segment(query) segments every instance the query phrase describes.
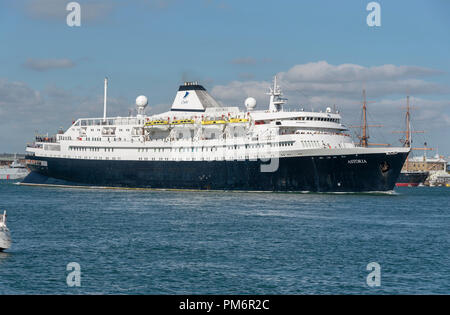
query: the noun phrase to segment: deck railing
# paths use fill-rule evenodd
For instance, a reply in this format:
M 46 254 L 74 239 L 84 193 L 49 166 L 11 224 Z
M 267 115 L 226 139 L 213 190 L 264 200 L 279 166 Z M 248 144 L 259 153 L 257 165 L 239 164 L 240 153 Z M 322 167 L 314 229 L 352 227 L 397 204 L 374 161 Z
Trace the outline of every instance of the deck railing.
M 56 143 L 57 141 L 56 137 L 54 136 L 50 137 L 46 136 L 36 136 L 35 139 L 36 142 L 52 143 Z

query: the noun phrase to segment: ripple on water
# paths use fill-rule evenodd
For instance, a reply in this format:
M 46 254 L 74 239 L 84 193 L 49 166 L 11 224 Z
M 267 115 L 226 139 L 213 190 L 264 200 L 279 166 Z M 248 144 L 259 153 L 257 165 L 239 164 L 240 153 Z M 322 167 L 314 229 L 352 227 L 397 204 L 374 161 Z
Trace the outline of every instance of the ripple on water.
M 130 294 L 134 293 L 169 294 L 209 293 L 260 294 L 350 293 L 357 294 L 386 293 L 450 293 L 450 279 L 448 273 L 450 245 L 450 212 L 448 208 L 450 189 L 443 188 L 399 189 L 393 194 L 353 194 L 197 192 L 76 189 L 29 187 L 0 183 L 0 196 L 4 196 L 1 207 L 8 210 L 10 228 L 14 243 L 10 251 L 0 254 L 0 294 L 43 293 Z M 367 263 L 377 261 L 382 267 L 382 287 L 370 290 L 365 283 Z M 69 289 L 66 284 L 68 262 L 78 262 L 82 270 L 82 287 Z

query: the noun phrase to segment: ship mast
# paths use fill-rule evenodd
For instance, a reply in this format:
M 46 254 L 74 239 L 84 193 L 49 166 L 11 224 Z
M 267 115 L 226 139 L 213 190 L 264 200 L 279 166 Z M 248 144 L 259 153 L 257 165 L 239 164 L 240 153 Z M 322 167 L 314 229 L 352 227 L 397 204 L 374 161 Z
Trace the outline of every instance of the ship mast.
M 272 112 L 276 112 L 284 110 L 282 105 L 286 103 L 286 99 L 280 97 L 283 95 L 280 88 L 277 83 L 277 76 L 275 76 L 274 79 L 273 83 L 273 87 L 270 88 L 270 92 L 265 94 L 270 95 L 270 97 L 269 110 Z
M 103 117 L 103 121 L 106 121 L 107 109 L 107 91 L 108 81 L 107 77 L 105 77 L 104 82 L 104 108 Z
M 406 115 L 406 135 L 405 146 L 407 147 L 411 147 L 411 137 L 410 118 L 410 109 L 409 96 L 407 96 Z
M 406 133 L 405 146 L 411 148 L 411 137 L 410 118 L 410 110 L 409 95 L 407 96 L 406 115 Z M 408 171 L 409 169 L 409 153 L 406 158 L 405 166 L 405 170 Z
M 405 135 L 405 139 L 402 144 L 406 147 L 408 147 L 412 150 L 417 150 L 430 151 L 435 149 L 425 147 L 423 148 L 413 148 L 412 145 L 412 134 L 415 133 L 425 133 L 425 131 L 412 131 L 411 126 L 411 113 L 410 98 L 408 94 L 407 98 L 406 107 L 406 116 L 405 120 L 406 126 L 406 130 L 404 131 L 396 131 L 393 133 L 404 133 Z M 405 170 L 408 171 L 409 169 L 409 155 L 408 153 L 405 163 Z
M 363 93 L 363 121 L 362 132 L 362 136 L 360 140 L 361 142 L 361 146 L 366 147 L 368 147 L 368 135 L 367 128 L 368 130 L 367 121 L 367 113 L 366 96 L 366 92 L 364 88 Z
M 368 138 L 369 140 L 369 127 L 383 127 L 383 125 L 368 125 L 367 112 L 367 105 L 368 101 L 366 99 L 366 91 L 367 90 L 363 89 L 363 97 L 362 118 L 362 125 L 356 126 L 350 126 L 350 128 L 360 128 L 362 134 L 358 137 L 360 140 L 360 146 L 363 147 L 367 147 L 371 145 L 385 146 L 389 146 L 389 144 L 383 144 L 369 143 Z

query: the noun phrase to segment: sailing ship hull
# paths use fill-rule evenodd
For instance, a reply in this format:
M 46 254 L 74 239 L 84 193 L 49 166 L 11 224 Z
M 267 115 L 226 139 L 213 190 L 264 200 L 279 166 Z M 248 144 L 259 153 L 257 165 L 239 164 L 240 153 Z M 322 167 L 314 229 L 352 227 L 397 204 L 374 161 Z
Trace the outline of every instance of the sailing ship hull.
M 390 155 L 379 153 L 363 154 L 283 157 L 278 160 L 278 167 L 272 172 L 262 172 L 261 168 L 265 163 L 259 160 L 253 161 L 246 160 L 240 161 L 134 161 L 112 160 L 90 160 L 28 156 L 31 173 L 24 179 L 23 184 L 63 185 L 138 188 L 172 189 L 219 190 L 260 191 L 327 192 L 354 192 L 387 191 L 393 190 L 407 153 L 400 152 Z
M 401 187 L 414 187 L 419 186 L 419 185 L 424 183 L 427 178 L 429 174 L 428 172 L 401 172 L 399 176 L 397 181 L 396 186 Z

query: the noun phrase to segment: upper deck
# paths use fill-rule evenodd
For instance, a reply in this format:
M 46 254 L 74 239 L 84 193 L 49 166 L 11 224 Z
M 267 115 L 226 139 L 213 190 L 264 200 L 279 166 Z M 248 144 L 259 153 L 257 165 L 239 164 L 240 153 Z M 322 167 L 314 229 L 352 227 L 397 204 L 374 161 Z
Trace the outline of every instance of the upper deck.
M 46 136 L 36 137 L 35 142 L 27 147 L 27 151 L 39 155 L 62 157 L 80 156 L 81 151 L 83 158 L 99 158 L 110 155 L 117 159 L 133 156 L 140 156 L 140 152 L 153 152 L 160 158 L 169 152 L 174 153 L 203 152 L 206 147 L 210 153 L 218 151 L 226 155 L 224 149 L 241 150 L 277 148 L 282 151 L 328 148 L 351 148 L 355 145 L 342 122 L 340 114 L 328 107 L 325 111 L 283 110 L 285 100 L 281 98 L 281 90 L 276 85 L 271 89 L 269 110 L 255 110 L 255 103 L 246 101 L 246 110 L 241 110 L 237 107 L 224 107 L 215 102 L 205 89 L 197 84 L 189 84 L 180 87 L 171 110 L 156 115 L 145 115 L 144 110 L 148 100 L 143 96 L 137 98 L 138 115 L 125 117 L 79 118 L 67 130 L 51 137 Z

